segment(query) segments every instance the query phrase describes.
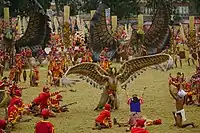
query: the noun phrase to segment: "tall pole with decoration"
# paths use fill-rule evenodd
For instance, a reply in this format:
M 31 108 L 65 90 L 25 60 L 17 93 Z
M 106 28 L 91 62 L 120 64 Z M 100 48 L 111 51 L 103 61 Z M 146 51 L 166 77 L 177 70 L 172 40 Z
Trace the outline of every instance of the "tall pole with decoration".
M 63 42 L 65 46 L 65 48 L 69 48 L 71 45 L 72 44 L 70 38 L 71 33 L 70 30 L 69 17 L 70 19 L 70 6 L 66 5 L 65 7 L 64 5 L 64 20 L 63 35 Z
M 117 16 L 112 16 L 112 31 L 114 34 L 117 30 Z

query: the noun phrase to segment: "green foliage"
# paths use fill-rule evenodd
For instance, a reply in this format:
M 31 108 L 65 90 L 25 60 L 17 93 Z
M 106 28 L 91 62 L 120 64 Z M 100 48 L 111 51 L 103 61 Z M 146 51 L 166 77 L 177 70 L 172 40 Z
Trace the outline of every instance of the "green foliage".
M 112 15 L 116 15 L 121 19 L 125 17 L 131 17 L 129 16 L 137 14 L 139 10 L 138 3 L 136 1 L 128 0 L 102 0 L 102 4 L 103 3 L 108 6 L 108 7 L 112 9 L 111 10 Z M 97 8 L 98 4 L 98 0 L 83 0 L 83 6 L 80 8 L 85 12 L 90 12 L 90 10 L 93 10 Z

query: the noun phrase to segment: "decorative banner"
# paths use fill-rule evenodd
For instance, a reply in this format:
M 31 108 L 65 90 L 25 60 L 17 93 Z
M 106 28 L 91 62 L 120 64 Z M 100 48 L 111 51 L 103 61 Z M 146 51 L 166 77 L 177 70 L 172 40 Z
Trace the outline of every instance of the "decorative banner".
M 27 19 L 26 21 L 26 17 L 24 17 L 22 18 L 23 28 L 23 32 L 25 32 L 27 28 L 28 24 L 27 20 L 28 21 Z
M 139 14 L 141 15 L 138 15 L 138 29 L 142 29 L 143 31 L 143 25 L 144 21 L 143 18 L 143 14 Z
M 117 29 L 117 16 L 112 16 L 112 30 L 114 33 Z
M 9 21 L 9 16 L 10 18 L 9 13 L 9 8 L 7 7 L 5 8 L 4 9 L 4 19 L 5 21 Z
M 81 30 L 83 33 L 84 38 L 85 36 L 85 26 L 84 19 L 81 19 Z
M 18 32 L 21 38 L 22 32 L 21 26 L 22 26 L 21 18 L 18 14 L 17 18 L 18 16 L 18 22 L 17 26 L 18 28 Z
M 70 6 L 64 6 L 64 22 L 68 22 L 70 15 Z
M 91 10 L 91 19 L 92 19 L 96 11 L 97 10 Z
M 53 15 L 53 10 L 51 9 L 47 9 L 47 14 L 49 17 L 51 19 Z
M 56 17 L 54 17 L 54 22 L 53 20 L 55 28 L 55 33 L 58 34 L 58 30 L 59 24 Z
M 126 23 L 125 25 L 124 28 L 125 26 L 125 31 L 128 36 L 128 27 Z
M 190 31 L 191 31 L 195 29 L 194 25 L 195 17 L 193 16 L 189 16 L 189 23 Z
M 180 22 L 180 36 L 181 38 L 184 42 L 187 41 L 187 37 L 186 39 L 183 26 Z
M 132 34 L 132 29 L 133 31 L 131 24 L 129 24 L 128 27 L 128 34 L 130 38 Z
M 106 18 L 106 22 L 109 26 L 110 22 L 110 8 L 106 9 L 105 8 Z
M 78 15 L 76 15 L 77 25 L 80 30 L 81 28 L 80 16 Z

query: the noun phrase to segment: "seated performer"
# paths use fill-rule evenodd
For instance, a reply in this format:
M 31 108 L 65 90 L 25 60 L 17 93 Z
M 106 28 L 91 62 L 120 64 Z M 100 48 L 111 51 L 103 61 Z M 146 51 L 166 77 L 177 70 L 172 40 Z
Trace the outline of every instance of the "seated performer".
M 56 99 L 52 98 L 51 97 L 49 101 L 50 101 L 51 110 L 56 113 L 65 112 L 69 110 L 67 109 L 69 108 L 60 106 L 60 101 L 62 101 L 62 97 L 60 94 L 56 95 Z
M 136 120 L 136 123 L 135 128 L 134 126 L 131 130 L 131 133 L 150 133 L 148 131 L 144 129 L 145 127 L 145 120 L 141 119 L 140 120 Z
M 110 109 L 111 111 L 111 106 L 109 104 L 105 104 L 104 109 L 99 115 L 96 119 L 95 122 L 95 128 L 94 126 L 93 130 L 97 129 L 100 130 L 104 128 L 112 128 L 112 124 L 111 120 L 110 116 L 111 118 Z
M 22 101 L 18 100 L 16 100 L 14 104 L 14 106 L 10 107 L 8 110 L 8 122 L 12 124 L 12 125 L 16 124 L 16 121 L 17 123 L 20 119 L 21 118 L 19 110 L 21 109 L 23 104 Z
M 140 119 L 143 117 L 139 114 L 141 111 L 141 104 L 143 104 L 143 102 L 142 97 L 138 98 L 138 96 L 136 94 L 132 95 L 132 98 L 129 98 L 128 94 L 126 93 L 128 100 L 127 104 L 131 105 L 130 106 L 130 110 L 131 114 L 129 118 L 128 122 L 124 123 L 118 123 L 116 119 L 114 117 L 114 124 L 118 125 L 119 127 L 123 126 L 124 127 L 128 127 L 126 130 L 127 132 L 130 131 L 131 128 L 136 124 L 136 120 Z
M 184 121 L 186 121 L 185 115 L 185 111 L 183 107 L 185 103 L 185 97 L 187 93 L 184 90 L 180 89 L 182 85 L 183 84 L 180 84 L 180 88 L 179 88 L 177 93 L 175 95 L 174 93 L 172 89 L 171 90 L 171 85 L 173 81 L 171 80 L 169 80 L 169 90 L 172 97 L 173 97 L 176 102 L 176 110 L 178 111 L 174 112 L 173 111 L 174 120 L 175 118 L 175 123 L 174 125 L 179 127 L 180 128 L 184 128 L 191 125 L 193 127 L 195 127 L 193 122 L 187 124 L 183 124 Z
M 14 106 L 15 102 L 18 100 L 22 101 L 21 95 L 22 97 L 22 91 L 20 90 L 15 90 L 15 92 L 12 97 L 9 103 L 9 104 L 8 108 Z
M 41 114 L 43 118 L 44 119 L 38 122 L 37 123 L 35 127 L 35 133 L 54 133 L 54 126 L 48 121 L 47 121 L 50 115 L 50 111 L 47 109 L 43 109 L 41 113 Z
M 33 100 L 32 105 L 33 106 L 30 108 L 34 108 L 34 106 L 40 106 L 40 110 L 47 108 L 48 108 L 48 102 L 50 97 L 55 96 L 60 93 L 62 92 L 66 92 L 64 91 L 60 91 L 52 93 L 50 93 L 50 88 L 45 86 L 44 88 L 43 86 L 43 92 L 39 94 L 39 96 Z

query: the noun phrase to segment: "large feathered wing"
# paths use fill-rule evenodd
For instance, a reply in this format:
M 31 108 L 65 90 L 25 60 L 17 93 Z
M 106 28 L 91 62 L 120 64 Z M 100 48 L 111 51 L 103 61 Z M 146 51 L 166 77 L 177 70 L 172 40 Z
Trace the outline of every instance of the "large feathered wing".
M 151 26 L 147 33 L 145 35 L 144 40 L 144 44 L 147 48 L 147 51 L 150 53 L 155 53 L 155 51 L 161 50 L 160 53 L 164 47 L 163 43 L 164 45 L 165 41 L 166 43 L 167 37 L 165 37 L 169 35 L 169 28 L 170 16 L 168 8 L 166 2 L 164 0 L 160 0 L 160 2 L 157 7 L 158 7 L 156 12 L 153 18 L 153 21 Z
M 159 64 L 168 60 L 170 56 L 166 54 L 156 54 L 158 55 L 145 56 L 136 58 L 128 61 L 123 64 L 119 71 L 117 76 L 116 77 L 119 82 L 120 82 L 122 87 L 125 88 L 126 88 L 126 85 L 130 82 L 129 78 L 133 79 L 137 71 L 149 66 Z
M 100 85 L 98 86 L 103 87 L 105 84 L 107 80 L 108 82 L 108 78 L 107 75 L 109 74 L 98 65 L 93 63 L 81 63 L 83 64 L 79 64 L 74 66 L 70 68 L 69 69 L 65 74 L 65 76 L 72 74 L 76 74 L 84 76 L 85 79 L 89 81 L 91 81 L 91 85 Z
M 102 4 L 100 4 L 95 13 L 91 21 L 90 22 L 90 40 L 89 47 L 90 49 L 93 53 L 96 58 L 98 58 L 100 53 L 103 49 L 103 48 L 107 47 L 109 50 L 110 55 L 108 56 L 113 57 L 117 49 L 117 44 L 118 44 L 116 39 L 110 34 L 107 27 L 106 20 L 105 12 L 106 6 Z
M 37 11 L 33 11 L 30 15 L 30 17 L 27 29 L 25 33 L 20 39 L 16 41 L 15 45 L 17 52 L 19 52 L 21 48 L 26 47 L 32 48 L 31 49 L 33 53 L 33 56 L 36 56 L 39 48 L 42 47 L 44 49 L 46 45 L 50 39 L 50 32 L 51 32 L 49 28 L 49 23 L 48 25 L 49 18 L 48 16 Z

